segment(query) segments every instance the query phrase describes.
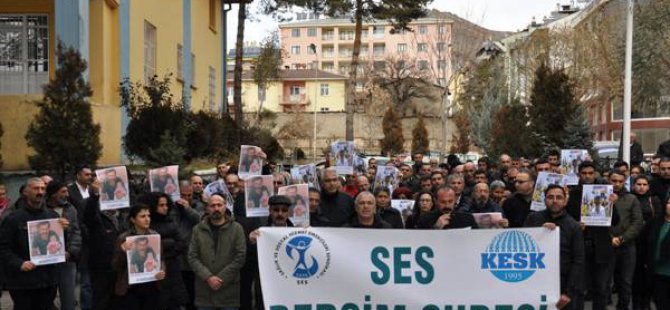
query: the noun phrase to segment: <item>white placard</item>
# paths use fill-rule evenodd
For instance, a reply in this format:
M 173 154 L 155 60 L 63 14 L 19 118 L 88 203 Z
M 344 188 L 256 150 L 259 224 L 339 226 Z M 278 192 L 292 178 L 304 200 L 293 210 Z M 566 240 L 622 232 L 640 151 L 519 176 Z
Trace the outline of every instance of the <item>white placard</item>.
M 353 142 L 349 141 L 339 141 L 331 143 L 331 157 L 334 163 L 338 175 L 353 175 L 354 155 L 354 146 Z
M 126 208 L 130 206 L 129 185 L 127 171 L 125 165 L 96 170 L 97 179 L 100 180 L 101 187 L 100 192 L 100 210 L 111 210 L 115 209 Z
M 579 181 L 578 168 L 581 163 L 585 161 L 591 161 L 590 155 L 589 155 L 587 150 L 581 149 L 566 149 L 561 151 L 561 166 L 563 169 L 563 171 L 566 175 L 566 185 L 577 185 Z
M 171 197 L 172 201 L 176 201 L 180 199 L 179 183 L 178 177 L 179 165 L 170 165 L 172 166 L 167 166 L 149 170 L 150 191 L 154 192 L 158 192 L 166 194 Z
M 160 235 L 154 234 L 150 235 L 144 235 L 130 236 L 125 239 L 132 244 L 131 250 L 126 251 L 129 280 L 129 284 L 136 284 L 157 281 L 156 274 L 161 271 L 161 240 Z
M 245 181 L 245 195 L 246 217 L 264 217 L 269 215 L 269 206 L 268 204 L 270 196 L 274 195 L 273 175 L 263 175 L 261 176 L 254 176 L 246 180 Z
M 250 177 L 262 174 L 263 160 L 266 156 L 260 147 L 247 145 L 242 145 L 240 152 L 240 157 L 238 169 L 238 175 L 240 179 L 245 180 Z
M 583 185 L 583 190 L 580 210 L 581 214 L 580 221 L 584 223 L 587 226 L 603 226 L 607 227 L 611 226 L 613 207 L 610 197 L 613 193 L 613 185 L 596 185 L 590 184 L 588 185 Z
M 284 195 L 288 197 L 292 203 L 289 207 L 289 218 L 294 226 L 308 226 L 310 222 L 309 213 L 309 189 L 307 184 L 298 184 L 296 185 L 291 185 L 278 188 L 278 195 Z
M 294 184 L 307 184 L 311 187 L 315 188 L 318 190 L 320 189 L 315 164 L 308 164 L 306 165 L 302 165 L 291 168 L 291 174 Z
M 36 265 L 45 265 L 61 263 L 66 261 L 66 250 L 64 236 L 64 231 L 58 219 L 31 221 L 27 222 L 29 246 L 30 248 L 30 261 Z
M 544 191 L 552 184 L 561 186 L 565 186 L 566 179 L 565 175 L 553 173 L 543 171 L 538 174 L 537 179 L 532 196 L 531 210 L 536 211 L 541 211 L 546 209 Z

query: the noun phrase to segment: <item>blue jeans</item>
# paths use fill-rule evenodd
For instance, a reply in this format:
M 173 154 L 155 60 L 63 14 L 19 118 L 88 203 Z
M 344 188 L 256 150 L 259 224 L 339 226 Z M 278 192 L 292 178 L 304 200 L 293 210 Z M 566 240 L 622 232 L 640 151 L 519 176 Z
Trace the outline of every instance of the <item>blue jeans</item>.
M 75 294 L 76 274 L 77 268 L 76 263 L 72 262 L 66 262 L 59 265 L 59 271 L 58 290 L 61 308 L 59 309 L 66 310 L 75 310 L 75 306 L 76 302 Z

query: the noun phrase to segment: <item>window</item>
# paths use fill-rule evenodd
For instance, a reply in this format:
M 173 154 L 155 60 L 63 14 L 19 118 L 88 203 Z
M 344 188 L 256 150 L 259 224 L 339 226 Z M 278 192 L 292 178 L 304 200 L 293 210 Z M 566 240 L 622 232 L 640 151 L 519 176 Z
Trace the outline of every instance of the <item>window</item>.
M 384 26 L 374 26 L 373 28 L 373 32 L 374 38 L 382 38 L 384 37 L 384 33 L 385 29 Z
M 300 37 L 300 30 L 299 28 L 297 29 L 292 29 L 291 33 L 292 35 L 292 37 Z
M 436 46 L 437 50 L 437 51 L 442 52 L 446 51 L 445 50 L 445 43 L 443 42 L 438 42 Z
M 427 34 L 427 27 L 426 25 L 422 25 L 420 26 L 419 27 L 419 33 L 422 34 Z
M 331 40 L 333 39 L 334 35 L 334 30 L 330 29 L 331 30 L 323 30 L 322 33 L 322 40 L 326 41 Z
M 329 84 L 320 84 L 320 95 L 323 96 L 329 96 Z
M 181 44 L 177 44 L 177 79 L 182 80 L 183 80 L 183 47 Z
M 363 82 L 359 81 L 358 80 L 355 84 L 355 90 L 356 92 L 360 92 L 363 91 L 364 87 L 364 86 Z
M 296 45 L 292 46 L 291 47 L 291 54 L 298 55 L 300 54 L 300 46 Z
M 42 93 L 42 84 L 48 83 L 49 57 L 49 33 L 47 16 L 35 15 L 1 15 L 0 20 L 0 94 Z
M 334 64 L 331 62 L 327 63 L 322 63 L 322 70 L 327 71 L 334 71 Z
M 648 98 L 644 101 L 638 101 L 633 103 L 631 107 L 631 119 L 638 119 L 663 118 L 670 118 L 670 99 L 665 96 L 660 96 L 658 97 L 652 97 Z M 613 120 L 621 121 L 623 118 L 623 105 L 622 101 L 612 103 Z
M 216 107 L 216 73 L 215 69 L 211 66 L 209 66 L 209 81 L 208 85 L 209 89 L 209 107 L 211 112 L 215 112 L 217 110 Z
M 315 28 L 308 28 L 308 37 L 316 37 L 317 35 L 317 29 Z
M 145 20 L 144 25 L 144 75 L 146 80 L 156 75 L 156 34 L 157 30 L 156 27 L 149 22 Z
M 368 31 L 367 29 L 363 29 L 361 35 L 362 38 L 367 38 L 368 36 Z
M 290 95 L 300 95 L 302 92 L 303 94 L 302 87 L 294 85 L 290 87 Z
M 216 32 L 216 27 L 217 7 L 216 2 L 217 4 L 217 0 L 209 0 L 209 27 L 212 31 Z
M 373 47 L 373 52 L 374 56 L 383 56 L 385 52 L 385 45 L 376 45 L 374 46 Z
M 406 51 L 407 49 L 407 44 L 405 43 L 398 43 L 397 46 L 397 51 L 400 53 L 402 53 Z
M 424 52 L 428 50 L 427 48 L 427 44 L 425 43 L 418 43 L 417 46 L 417 51 L 422 52 Z
M 637 140 L 641 145 L 644 153 L 656 153 L 658 146 L 659 145 L 670 138 L 670 131 L 665 128 L 651 128 L 649 129 L 640 129 L 632 130 L 637 136 Z M 611 132 L 611 140 L 619 141 L 621 138 L 621 130 L 616 130 Z
M 339 39 L 342 40 L 353 40 L 355 35 L 355 34 L 354 30 L 341 30 L 339 33 Z
M 439 25 L 438 28 L 438 34 L 445 34 L 446 32 L 446 26 L 444 25 Z
M 438 69 L 443 70 L 444 70 L 448 67 L 445 66 L 447 65 L 446 60 L 438 60 Z
M 418 66 L 420 70 L 427 70 L 429 68 L 428 61 L 424 60 L 420 60 L 418 63 Z

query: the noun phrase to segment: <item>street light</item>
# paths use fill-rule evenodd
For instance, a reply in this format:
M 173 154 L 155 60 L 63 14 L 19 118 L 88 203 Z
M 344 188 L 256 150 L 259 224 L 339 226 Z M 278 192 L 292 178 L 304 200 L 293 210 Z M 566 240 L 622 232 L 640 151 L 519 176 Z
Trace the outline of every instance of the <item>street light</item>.
M 316 46 L 313 42 L 308 46 L 315 56 L 316 60 L 314 61 L 315 85 L 315 93 L 313 111 L 313 139 L 312 143 L 313 155 L 314 162 L 316 162 L 316 149 L 317 127 L 317 115 L 318 81 L 318 58 L 316 54 Z
M 624 96 L 623 109 L 623 122 L 621 148 L 623 154 L 622 160 L 630 164 L 630 143 L 631 121 L 632 82 L 632 56 L 633 34 L 633 26 L 634 0 L 628 0 L 627 14 L 626 35 L 625 64 Z

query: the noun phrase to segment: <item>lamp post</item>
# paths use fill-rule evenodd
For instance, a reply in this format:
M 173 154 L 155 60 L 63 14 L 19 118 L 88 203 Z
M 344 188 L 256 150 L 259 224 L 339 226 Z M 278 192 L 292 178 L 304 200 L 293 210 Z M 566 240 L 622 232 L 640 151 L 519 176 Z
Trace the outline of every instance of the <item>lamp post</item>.
M 633 36 L 634 0 L 628 0 L 627 12 L 626 35 L 625 64 L 624 96 L 623 107 L 623 122 L 621 148 L 623 154 L 622 158 L 625 162 L 630 163 L 630 144 L 631 122 L 632 81 L 632 54 Z
M 314 53 L 316 59 L 314 62 L 314 73 L 315 93 L 313 111 L 313 139 L 312 144 L 313 158 L 316 163 L 317 154 L 316 151 L 317 127 L 317 111 L 318 89 L 318 58 L 316 52 L 316 45 L 313 43 L 309 45 L 309 49 Z

